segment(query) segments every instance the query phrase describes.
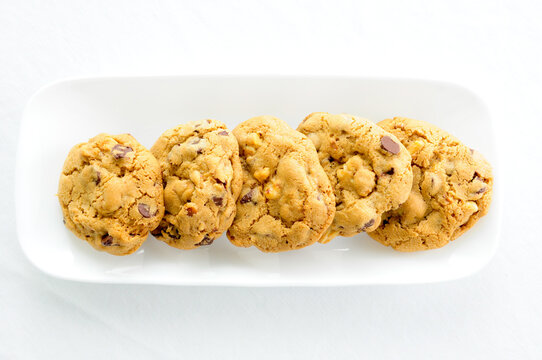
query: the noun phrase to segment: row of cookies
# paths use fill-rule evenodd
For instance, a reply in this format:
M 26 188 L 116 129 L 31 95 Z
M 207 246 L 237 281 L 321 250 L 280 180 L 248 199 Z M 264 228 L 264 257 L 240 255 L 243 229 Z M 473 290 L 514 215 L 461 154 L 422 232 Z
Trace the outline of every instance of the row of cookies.
M 242 178 L 237 141 L 224 124 L 215 120 L 205 120 L 181 125 L 162 134 L 150 151 L 145 148 L 130 134 L 115 135 L 101 134 L 72 148 L 65 161 L 59 183 L 58 195 L 66 227 L 97 250 L 116 255 L 127 255 L 137 250 L 152 230 L 155 237 L 177 248 L 190 249 L 209 244 L 230 226 L 235 214 L 237 198 L 241 189 Z
M 345 114 L 313 113 L 294 130 L 281 120 L 270 116 L 252 118 L 239 125 L 231 132 L 218 120 L 206 120 L 180 125 L 163 133 L 149 152 L 129 135 L 112 136 L 103 134 L 73 148 L 65 162 L 58 193 L 66 226 L 97 249 L 117 255 L 125 255 L 137 250 L 150 231 L 158 239 L 180 249 L 191 249 L 210 244 L 225 231 L 233 245 L 246 247 L 255 246 L 263 251 L 274 252 L 298 249 L 319 241 L 325 243 L 337 235 L 350 236 L 365 231 L 377 240 L 398 250 L 410 251 L 440 247 L 466 230 L 487 212 L 491 195 L 491 170 L 486 161 L 440 129 L 414 120 L 398 118 L 384 121 L 378 126 L 364 119 Z
M 328 241 L 336 235 L 351 236 L 364 230 L 374 239 L 397 250 L 406 252 L 440 248 L 460 236 L 488 212 L 491 201 L 493 180 L 491 166 L 480 153 L 464 145 L 456 138 L 434 125 L 413 119 L 397 117 L 374 124 L 368 120 L 346 114 L 315 113 L 310 115 L 299 125 L 298 130 L 307 135 L 315 145 L 320 161 L 334 187 L 337 211 L 333 224 L 320 242 Z

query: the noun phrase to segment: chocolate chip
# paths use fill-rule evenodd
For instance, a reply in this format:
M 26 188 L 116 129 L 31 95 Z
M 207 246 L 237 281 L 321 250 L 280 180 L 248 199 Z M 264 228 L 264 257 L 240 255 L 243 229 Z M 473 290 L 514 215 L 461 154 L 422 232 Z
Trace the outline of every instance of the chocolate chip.
M 221 197 L 213 196 L 212 199 L 215 204 L 215 205 L 220 206 L 224 205 L 223 204 L 223 198 Z
M 480 194 L 484 193 L 487 189 L 485 186 L 481 188 L 474 193 L 476 194 Z
M 143 217 L 145 218 L 149 218 L 152 216 L 150 210 L 150 206 L 146 204 L 142 203 L 139 203 L 138 206 L 138 210 Z
M 226 131 L 222 131 L 218 133 L 218 135 L 227 136 L 230 134 Z
M 225 188 L 227 184 L 227 181 L 223 181 L 217 178 L 213 179 L 218 183 L 223 185 Z
M 107 234 L 103 236 L 101 242 L 103 246 L 111 246 L 113 243 L 113 237 L 111 235 Z
M 393 175 L 394 173 L 394 168 L 392 168 L 388 171 L 384 173 L 387 175 Z
M 364 224 L 362 228 L 361 227 L 361 231 L 365 231 L 368 228 L 374 225 L 375 221 L 375 219 L 371 219 L 371 220 Z
M 334 158 L 330 156 L 328 158 L 329 163 L 330 162 L 334 161 Z
M 189 144 L 196 145 L 200 143 L 202 139 L 200 138 L 194 138 Z M 202 154 L 205 146 L 203 146 L 198 148 L 197 148 L 196 152 L 198 153 L 196 154 Z
M 133 151 L 134 150 L 130 147 L 128 146 L 124 146 L 122 145 L 118 144 L 114 146 L 111 151 L 112 154 L 115 159 L 120 159 L 126 157 L 126 154 Z
M 476 180 L 483 181 L 483 180 L 480 174 L 476 172 L 474 172 L 473 177 L 471 180 L 472 181 Z
M 99 185 L 99 184 L 101 180 L 101 174 L 98 170 L 96 173 L 96 177 L 95 184 L 98 185 Z
M 199 123 L 197 124 L 196 125 L 195 123 L 194 128 L 197 128 L 202 125 Z
M 192 207 L 188 207 L 187 210 L 187 215 L 191 217 L 197 213 L 197 210 L 196 209 Z
M 381 139 L 381 148 L 395 155 L 396 154 L 400 153 L 400 148 L 399 144 L 394 141 L 391 137 L 387 136 L 383 136 Z
M 249 202 L 251 201 L 254 194 L 254 189 L 252 189 L 248 192 L 241 198 L 240 203 L 240 204 L 244 204 Z
M 181 239 L 181 235 L 174 229 L 169 228 L 165 231 L 164 236 L 165 237 L 170 239 L 174 239 L 177 240 Z
M 205 235 L 203 239 L 203 240 L 196 244 L 194 245 L 199 246 L 205 246 L 210 245 L 212 244 L 214 240 L 210 239 L 208 236 L 209 235 Z
M 158 227 L 151 231 L 151 234 L 155 236 L 157 235 L 161 235 L 162 229 L 159 225 Z

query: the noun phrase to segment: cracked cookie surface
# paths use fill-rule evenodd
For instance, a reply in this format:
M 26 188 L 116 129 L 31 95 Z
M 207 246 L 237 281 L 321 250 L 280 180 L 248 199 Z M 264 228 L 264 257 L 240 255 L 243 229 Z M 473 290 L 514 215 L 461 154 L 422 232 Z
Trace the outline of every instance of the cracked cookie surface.
M 107 252 L 114 255 L 126 255 L 135 252 L 147 237 L 149 231 L 156 227 L 164 213 L 162 183 L 159 165 L 151 153 L 129 134 L 116 135 L 100 134 L 86 142 L 73 146 L 65 161 L 59 183 L 58 196 L 62 210 L 65 224 L 75 235 L 86 241 L 97 250 Z
M 411 192 L 407 201 L 397 209 L 384 215 L 381 227 L 369 235 L 378 241 L 399 251 L 416 251 L 440 248 L 461 235 L 475 224 L 488 211 L 491 200 L 493 179 L 490 165 L 479 152 L 473 150 L 464 145 L 457 139 L 443 130 L 431 124 L 422 121 L 397 117 L 381 121 L 378 125 L 396 136 L 411 153 L 414 178 Z
M 237 199 L 241 189 L 242 177 L 237 140 L 221 121 L 207 119 L 180 125 L 163 133 L 151 149 L 161 166 L 164 185 L 165 214 L 160 224 L 152 233 L 158 239 L 176 248 L 188 250 L 211 244 L 217 238 L 230 226 L 235 215 Z
M 299 126 L 298 130 L 307 136 L 315 145 L 320 162 L 330 180 L 334 191 L 336 203 L 336 213 L 332 225 L 320 240 L 324 244 L 337 235 L 352 236 L 364 231 L 369 232 L 375 230 L 381 222 L 381 216 L 384 212 L 396 208 L 407 199 L 412 183 L 411 157 L 408 152 L 395 136 L 387 132 L 368 120 L 347 114 L 330 114 L 321 112 L 308 115 Z
M 335 212 L 333 191 L 326 175 L 319 163 L 314 146 L 307 137 L 291 128 L 282 120 L 269 116 L 261 116 L 247 120 L 236 127 L 233 132 L 238 140 L 243 171 L 243 186 L 237 205 L 237 213 L 234 221 L 227 233 L 229 239 L 234 245 L 244 247 L 255 246 L 263 252 L 276 252 L 299 249 L 312 244 L 318 240 L 331 223 Z

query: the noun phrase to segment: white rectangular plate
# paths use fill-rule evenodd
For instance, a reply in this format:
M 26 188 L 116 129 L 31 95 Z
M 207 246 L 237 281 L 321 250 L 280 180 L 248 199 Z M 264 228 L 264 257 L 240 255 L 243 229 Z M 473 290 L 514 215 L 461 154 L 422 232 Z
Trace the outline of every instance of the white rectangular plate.
M 285 119 L 294 129 L 308 113 L 319 111 L 351 113 L 377 121 L 394 116 L 406 116 L 428 121 L 442 127 L 485 155 L 495 167 L 497 161 L 491 120 L 483 103 L 471 92 L 454 84 L 417 80 L 360 78 L 284 77 L 254 77 L 171 76 L 161 77 L 98 78 L 61 81 L 43 88 L 29 102 L 22 120 L 16 172 L 16 206 L 18 238 L 27 257 L 39 269 L 55 277 L 88 282 L 192 285 L 279 286 L 312 286 L 421 283 L 449 280 L 469 275 L 482 268 L 492 258 L 498 244 L 499 220 L 499 199 L 497 187 L 490 213 L 464 235 L 442 249 L 416 253 L 400 253 L 379 244 L 364 234 L 349 238 L 338 238 L 325 245 L 317 244 L 301 250 L 275 254 L 262 253 L 254 248 L 236 248 L 223 235 L 211 246 L 190 251 L 183 251 L 172 248 L 150 237 L 136 253 L 125 257 L 117 257 L 95 251 L 88 245 L 74 236 L 63 226 L 61 212 L 56 196 L 57 185 L 64 159 L 72 146 L 102 132 L 115 134 L 129 132 L 149 149 L 163 131 L 186 121 L 208 118 L 220 119 L 232 130 L 240 122 L 257 115 L 269 114 Z

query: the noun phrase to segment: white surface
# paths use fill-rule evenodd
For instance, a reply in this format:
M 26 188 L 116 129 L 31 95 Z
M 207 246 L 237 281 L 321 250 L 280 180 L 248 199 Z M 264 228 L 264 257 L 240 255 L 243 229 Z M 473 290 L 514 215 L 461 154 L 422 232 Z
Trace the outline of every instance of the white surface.
M 63 1 L 49 2 L 2 0 L 0 4 L 0 196 L 1 200 L 0 221 L 0 359 L 164 358 L 335 359 L 355 358 L 448 359 L 537 359 L 541 358 L 542 306 L 540 211 L 542 167 L 540 150 L 542 74 L 542 4 L 538 1 L 436 1 L 266 2 L 239 1 L 217 2 Z M 301 73 L 415 77 L 448 80 L 465 85 L 481 95 L 488 104 L 496 126 L 502 170 L 503 220 L 501 243 L 496 256 L 483 271 L 467 279 L 433 285 L 322 288 L 245 289 L 83 284 L 54 279 L 42 274 L 27 261 L 16 238 L 14 219 L 14 156 L 22 110 L 31 95 L 44 84 L 62 77 L 115 74 L 156 74 L 195 73 Z
M 457 241 L 439 250 L 406 254 L 384 247 L 364 234 L 349 238 L 339 238 L 327 244 L 318 244 L 293 252 L 266 255 L 254 248 L 246 249 L 233 246 L 224 235 L 210 246 L 191 251 L 179 251 L 151 238 L 134 254 L 126 257 L 116 257 L 97 252 L 66 229 L 56 196 L 59 175 L 67 153 L 72 146 L 102 132 L 115 133 L 129 132 L 149 149 L 163 131 L 184 122 L 211 117 L 222 120 L 231 129 L 244 120 L 257 115 L 272 114 L 283 119 L 295 129 L 306 115 L 314 111 L 345 112 L 380 120 L 398 115 L 429 121 L 447 130 L 484 154 L 492 164 L 497 165 L 492 124 L 484 104 L 470 91 L 452 84 L 431 81 L 342 77 L 193 77 L 170 76 L 138 78 L 102 78 L 67 80 L 47 86 L 36 94 L 25 109 L 19 139 L 16 181 L 17 236 L 28 259 L 44 272 L 59 278 L 92 282 L 197 285 L 277 286 L 296 285 L 316 286 L 370 284 L 403 284 L 445 281 L 471 275 L 489 262 L 497 247 L 500 224 L 499 187 L 494 188 L 494 198 L 489 214 Z M 41 182 L 36 183 L 34 175 L 40 173 Z M 35 236 L 35 228 L 41 229 L 39 238 Z

